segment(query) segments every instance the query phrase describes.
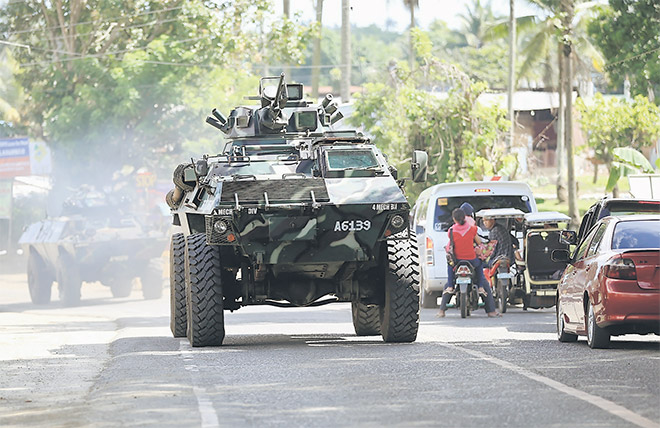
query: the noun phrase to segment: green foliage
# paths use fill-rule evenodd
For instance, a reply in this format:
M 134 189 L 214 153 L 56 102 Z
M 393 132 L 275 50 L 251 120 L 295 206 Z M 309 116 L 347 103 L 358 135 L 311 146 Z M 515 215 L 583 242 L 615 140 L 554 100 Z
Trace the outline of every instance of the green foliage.
M 474 82 L 456 67 L 442 62 L 429 55 L 428 39 L 420 34 L 415 38 L 418 56 L 423 53 L 422 66 L 411 75 L 405 63 L 398 63 L 388 81 L 365 85 L 364 93 L 357 95 L 351 122 L 355 125 L 363 126 L 394 164 L 403 171 L 408 171 L 408 161 L 413 150 L 426 150 L 429 154 L 429 178 L 426 184 L 407 183 L 409 196 L 414 197 L 426 186 L 442 182 L 480 179 L 484 176 L 515 171 L 515 157 L 504 153 L 504 139 L 509 123 L 503 110 L 497 107 L 486 107 L 477 103 L 477 98 L 488 86 L 482 82 Z M 441 93 L 433 93 L 426 89 L 436 87 L 451 87 L 445 98 Z
M 658 34 L 660 34 L 660 13 L 657 0 L 610 0 L 609 7 L 603 8 L 597 19 L 590 23 L 588 30 L 591 35 L 607 60 L 606 70 L 614 85 L 619 87 L 628 75 L 631 83 L 631 94 L 649 95 L 652 91 L 655 95 L 656 104 L 660 102 L 660 57 L 658 53 Z
M 619 147 L 612 150 L 614 160 L 610 169 L 610 173 L 606 188 L 607 191 L 611 191 L 616 186 L 619 179 L 626 177 L 631 174 L 646 173 L 654 173 L 653 167 L 650 162 L 646 159 L 642 153 L 630 147 Z
M 0 32 L 11 35 L 11 42 L 31 47 L 12 50 L 21 69 L 15 78 L 29 96 L 25 101 L 21 117 L 29 124 L 29 136 L 44 139 L 54 148 L 56 173 L 76 172 L 98 177 L 107 175 L 121 165 L 130 164 L 156 169 L 171 157 L 180 155 L 185 142 L 217 140 L 214 145 L 219 146 L 218 133 L 202 121 L 213 106 L 225 111 L 241 101 L 243 95 L 253 92 L 256 80 L 251 77 L 252 61 L 300 62 L 303 48 L 313 29 L 287 20 L 275 20 L 269 0 L 227 0 L 210 3 L 199 0 L 172 0 L 168 1 L 130 0 L 111 2 L 96 0 L 65 0 L 57 3 L 28 0 L 7 3 L 0 8 Z
M 581 99 L 577 100 L 576 106 L 580 114 L 580 121 L 582 128 L 587 133 L 587 147 L 592 151 L 592 155 L 598 162 L 606 164 L 610 171 L 610 179 L 606 189 L 611 190 L 620 178 L 631 172 L 629 167 L 642 164 L 628 152 L 619 150 L 617 159 L 617 148 L 626 147 L 632 149 L 639 149 L 643 147 L 652 145 L 660 136 L 660 109 L 643 96 L 638 96 L 631 102 L 614 98 L 606 99 L 600 94 L 596 94 L 592 103 L 588 105 Z
M 362 85 L 368 82 L 376 80 L 388 63 L 394 58 L 403 59 L 404 55 L 405 37 L 398 33 L 382 29 L 375 25 L 367 27 L 351 27 L 351 58 L 352 66 L 351 81 L 352 85 Z M 320 86 L 332 85 L 335 91 L 339 91 L 340 70 L 336 65 L 341 63 L 341 36 L 339 28 L 330 28 L 324 27 L 322 31 L 321 52 L 321 63 L 323 67 L 320 74 Z M 294 68 L 292 70 L 293 80 L 300 82 L 311 82 L 312 68 Z M 312 65 L 312 43 L 309 42 L 305 54 L 304 64 Z

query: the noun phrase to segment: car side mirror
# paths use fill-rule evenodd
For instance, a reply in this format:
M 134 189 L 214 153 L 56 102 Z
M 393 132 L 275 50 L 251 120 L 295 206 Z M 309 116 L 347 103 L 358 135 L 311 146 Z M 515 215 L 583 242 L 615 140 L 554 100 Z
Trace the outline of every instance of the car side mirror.
M 425 182 L 427 178 L 428 160 L 428 154 L 424 151 L 414 150 L 411 163 L 411 174 L 413 182 Z
M 567 245 L 575 245 L 577 242 L 577 232 L 575 231 L 569 230 L 565 230 L 560 232 L 560 235 L 559 239 L 560 243 Z
M 556 249 L 552 251 L 551 256 L 551 260 L 554 262 L 564 262 L 568 263 L 571 260 L 569 251 L 565 249 Z

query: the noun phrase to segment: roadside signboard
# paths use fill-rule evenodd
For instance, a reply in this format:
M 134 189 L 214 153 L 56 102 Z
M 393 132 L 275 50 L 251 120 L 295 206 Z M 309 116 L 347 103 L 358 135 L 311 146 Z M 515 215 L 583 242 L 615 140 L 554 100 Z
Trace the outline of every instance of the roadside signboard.
M 35 141 L 31 141 L 27 138 L 10 138 L 8 139 L 0 139 L 0 179 L 5 178 L 12 178 L 18 176 L 43 175 L 50 174 L 52 169 L 50 149 L 44 142 Z
M 30 162 L 30 150 L 28 138 L 13 138 L 9 139 L 0 139 L 0 178 L 12 178 L 16 176 L 26 176 L 31 175 Z

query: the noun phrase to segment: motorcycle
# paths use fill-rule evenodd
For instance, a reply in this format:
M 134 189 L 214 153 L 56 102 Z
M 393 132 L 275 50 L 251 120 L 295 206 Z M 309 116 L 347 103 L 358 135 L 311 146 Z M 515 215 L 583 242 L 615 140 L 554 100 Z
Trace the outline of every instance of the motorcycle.
M 512 283 L 514 276 L 510 271 L 510 260 L 504 256 L 495 261 L 495 262 L 491 269 L 484 269 L 490 272 L 486 275 L 490 280 L 494 294 L 496 306 L 500 313 L 506 313 L 509 296 L 509 293 L 514 283 Z
M 477 310 L 479 306 L 479 299 L 478 286 L 474 282 L 475 268 L 467 261 L 459 261 L 455 267 L 454 280 L 455 286 L 454 288 L 456 296 L 456 305 L 460 308 L 461 318 L 465 318 L 470 315 L 471 311 Z

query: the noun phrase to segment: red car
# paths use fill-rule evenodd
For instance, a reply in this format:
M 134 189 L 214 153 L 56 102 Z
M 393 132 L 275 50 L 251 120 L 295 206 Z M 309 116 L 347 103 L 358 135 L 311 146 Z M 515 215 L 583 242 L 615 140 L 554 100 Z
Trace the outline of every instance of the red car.
M 554 250 L 553 260 L 569 262 L 558 285 L 557 303 L 556 307 L 558 339 L 562 342 L 576 341 L 579 335 L 586 335 L 590 348 L 601 348 L 609 346 L 611 335 L 660 333 L 660 215 L 635 215 L 603 218 L 592 228 L 571 257 L 567 250 Z

